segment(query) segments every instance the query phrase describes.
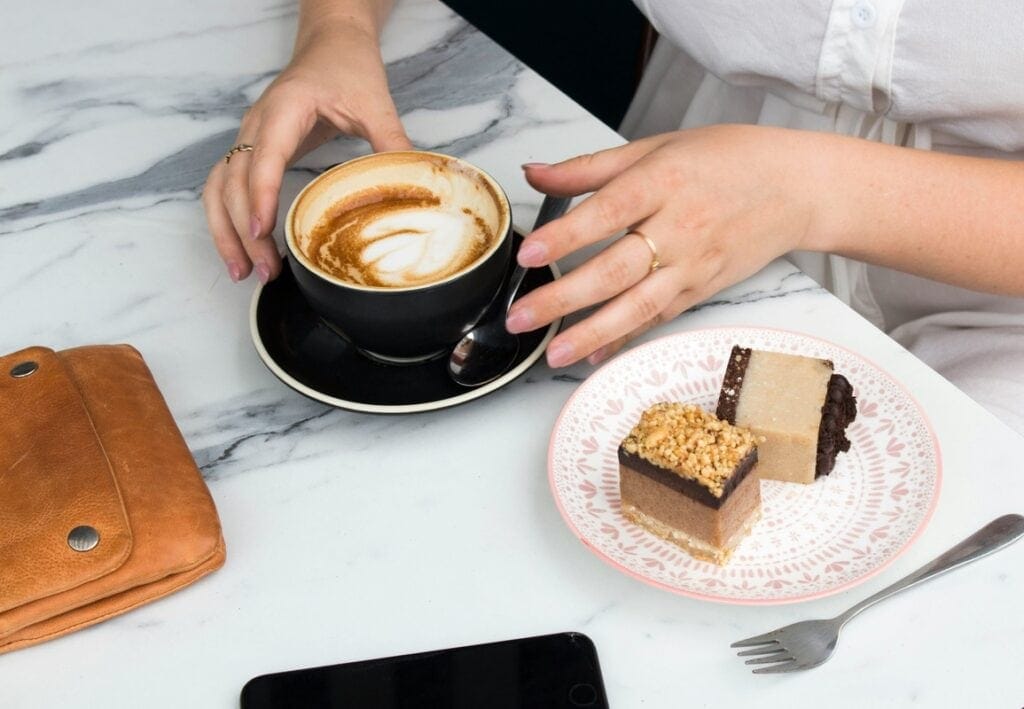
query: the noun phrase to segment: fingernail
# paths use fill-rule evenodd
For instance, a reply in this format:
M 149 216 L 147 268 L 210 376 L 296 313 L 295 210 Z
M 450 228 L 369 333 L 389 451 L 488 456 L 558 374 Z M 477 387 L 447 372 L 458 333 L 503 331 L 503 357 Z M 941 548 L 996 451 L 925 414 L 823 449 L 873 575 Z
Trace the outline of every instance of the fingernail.
M 592 365 L 595 365 L 606 359 L 608 352 L 607 347 L 602 347 L 597 350 L 587 357 L 587 361 Z
M 547 254 L 547 249 L 543 244 L 536 242 L 527 242 L 521 246 L 518 252 L 518 262 L 524 266 L 539 266 L 544 265 Z
M 236 262 L 232 261 L 227 264 L 227 270 L 228 274 L 232 281 L 238 283 L 241 279 L 241 266 Z
M 250 239 L 256 239 L 260 235 L 261 229 L 261 221 L 257 215 L 252 215 L 250 222 Z
M 547 362 L 550 367 L 561 367 L 571 362 L 574 357 L 574 349 L 572 345 L 566 342 L 560 342 L 550 345 L 547 349 Z
M 270 270 L 268 266 L 264 263 L 259 263 L 256 267 L 257 276 L 261 283 L 265 284 L 269 281 L 270 275 Z
M 514 334 L 528 331 L 532 329 L 533 321 L 532 315 L 528 308 L 521 307 L 512 310 L 509 314 L 506 320 L 506 328 L 509 333 Z
M 549 167 L 550 165 L 549 163 L 539 162 L 528 162 L 521 165 L 521 168 L 525 170 L 527 169 Z

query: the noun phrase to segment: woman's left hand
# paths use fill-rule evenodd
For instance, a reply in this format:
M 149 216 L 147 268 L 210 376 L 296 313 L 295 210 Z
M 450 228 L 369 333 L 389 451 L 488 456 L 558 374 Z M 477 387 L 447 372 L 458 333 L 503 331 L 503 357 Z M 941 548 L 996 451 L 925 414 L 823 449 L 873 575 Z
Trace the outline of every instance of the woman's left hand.
M 559 368 L 587 357 L 592 364 L 602 360 L 647 329 L 672 318 L 720 290 L 750 276 L 773 259 L 793 249 L 807 248 L 807 235 L 815 229 L 816 204 L 825 203 L 827 165 L 817 133 L 752 126 L 717 126 L 659 135 L 553 165 L 531 164 L 523 166 L 530 185 L 544 193 L 566 197 L 595 192 L 564 216 L 531 233 L 517 253 L 520 265 L 541 267 L 626 229 L 630 232 L 562 278 L 530 293 L 513 304 L 506 323 L 510 332 L 530 331 L 570 313 L 604 302 L 604 306 L 556 337 L 547 348 L 548 365 Z

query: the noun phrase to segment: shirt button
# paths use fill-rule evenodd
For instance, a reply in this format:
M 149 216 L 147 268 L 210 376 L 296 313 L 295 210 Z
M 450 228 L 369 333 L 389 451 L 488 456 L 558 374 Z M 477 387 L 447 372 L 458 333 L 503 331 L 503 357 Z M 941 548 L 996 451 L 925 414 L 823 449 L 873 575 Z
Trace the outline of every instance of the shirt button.
M 877 17 L 877 12 L 875 6 L 868 0 L 860 0 L 851 8 L 852 21 L 855 26 L 862 29 L 866 29 L 871 27 L 875 24 Z

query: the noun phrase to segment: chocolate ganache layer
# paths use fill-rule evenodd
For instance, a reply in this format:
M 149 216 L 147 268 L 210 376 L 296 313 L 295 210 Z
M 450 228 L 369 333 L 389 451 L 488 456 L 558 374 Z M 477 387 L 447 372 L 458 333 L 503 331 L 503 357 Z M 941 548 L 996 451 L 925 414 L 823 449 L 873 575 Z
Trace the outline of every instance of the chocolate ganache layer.
M 856 419 L 857 407 L 852 386 L 845 377 L 839 374 L 832 374 L 828 384 L 828 392 L 822 410 L 822 419 L 819 429 L 816 457 L 815 477 L 827 475 L 833 470 L 838 454 L 849 450 L 852 445 L 845 432 L 850 423 Z
M 722 495 L 718 498 L 707 488 L 696 481 L 679 475 L 672 471 L 660 467 L 638 455 L 626 452 L 620 444 L 618 451 L 619 463 L 641 474 L 710 508 L 719 509 L 729 497 L 732 492 L 754 468 L 757 462 L 757 448 L 752 449 L 738 464 L 733 475 L 724 482 Z

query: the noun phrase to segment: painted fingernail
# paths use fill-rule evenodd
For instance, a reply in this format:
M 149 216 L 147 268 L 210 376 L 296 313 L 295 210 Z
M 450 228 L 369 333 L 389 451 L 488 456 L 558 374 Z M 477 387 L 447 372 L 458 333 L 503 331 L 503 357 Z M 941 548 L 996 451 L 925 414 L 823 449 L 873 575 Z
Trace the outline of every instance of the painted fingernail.
M 544 264 L 547 254 L 547 249 L 543 244 L 536 242 L 527 242 L 519 249 L 517 258 L 519 263 L 524 266 L 540 266 Z
M 521 168 L 525 170 L 527 169 L 548 167 L 551 165 L 549 163 L 539 162 L 528 162 L 521 165 Z
M 550 367 L 560 367 L 570 363 L 574 357 L 574 348 L 570 343 L 564 342 L 558 342 L 551 345 L 547 348 L 547 362 Z
M 528 308 L 522 307 L 511 310 L 506 320 L 506 328 L 509 333 L 513 334 L 525 332 L 533 328 L 533 319 L 532 314 Z
M 250 222 L 250 239 L 256 239 L 260 235 L 261 229 L 261 221 L 257 215 L 252 215 Z
M 602 347 L 597 350 L 587 357 L 587 361 L 592 365 L 596 365 L 606 359 L 608 355 L 608 347 Z
M 256 267 L 257 276 L 261 283 L 265 284 L 269 281 L 270 277 L 270 270 L 268 266 L 264 263 L 259 263 Z
M 236 262 L 232 261 L 227 264 L 227 270 L 228 274 L 232 281 L 238 283 L 241 279 L 241 274 L 242 270 L 240 265 Z

